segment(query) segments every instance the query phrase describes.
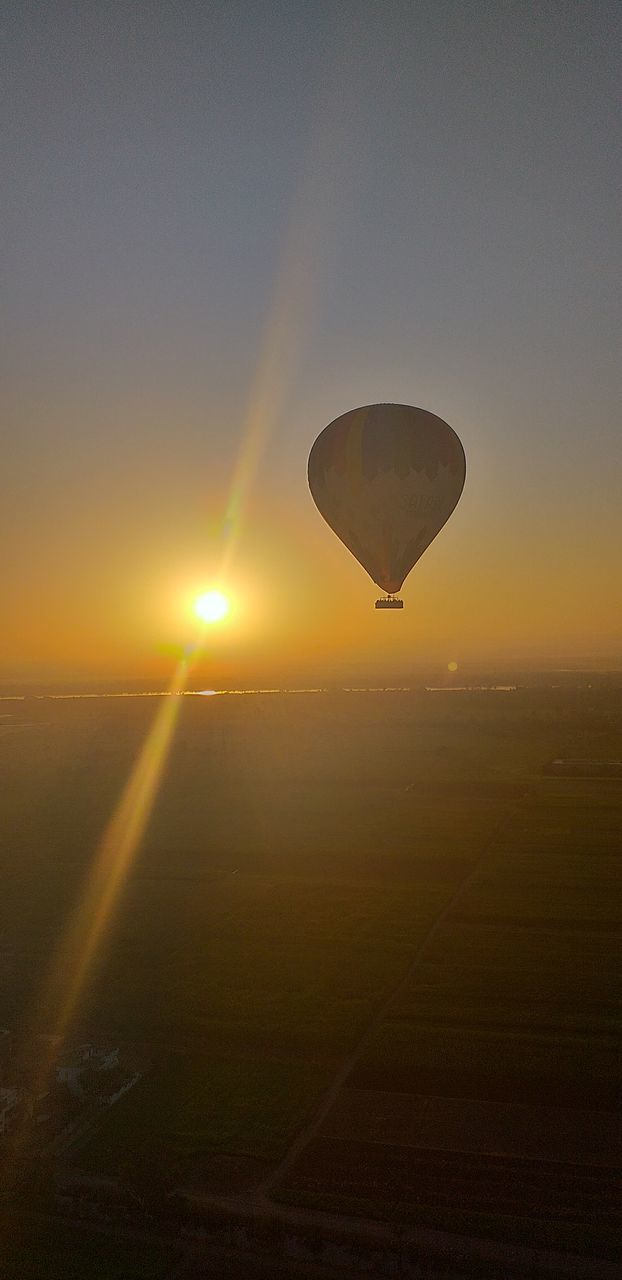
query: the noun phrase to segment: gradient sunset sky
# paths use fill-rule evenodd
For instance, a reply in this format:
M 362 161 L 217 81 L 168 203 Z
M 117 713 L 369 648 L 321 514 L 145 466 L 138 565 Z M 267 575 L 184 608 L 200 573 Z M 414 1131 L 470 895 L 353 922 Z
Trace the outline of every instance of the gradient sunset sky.
M 241 682 L 324 665 L 392 671 L 420 661 L 443 665 L 491 659 L 622 664 L 619 234 L 620 163 L 618 78 L 622 9 L 618 2 L 473 0 L 222 2 L 4 2 L 1 20 L 3 50 L 3 377 L 1 674 L 7 679 L 167 677 L 174 653 L 193 636 L 192 600 L 225 570 L 232 614 L 212 635 L 203 671 Z M 376 588 L 321 520 L 307 491 L 306 459 L 317 432 L 346 409 L 380 400 L 421 405 L 446 419 L 461 436 L 468 459 L 467 484 L 456 512 L 405 584 L 403 614 L 375 613 Z

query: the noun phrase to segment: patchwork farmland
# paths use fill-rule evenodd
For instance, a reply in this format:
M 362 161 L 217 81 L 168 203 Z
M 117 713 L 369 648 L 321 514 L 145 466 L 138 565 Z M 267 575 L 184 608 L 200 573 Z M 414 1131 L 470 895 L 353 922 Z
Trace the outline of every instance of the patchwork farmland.
M 166 1197 L 175 1189 L 196 1222 L 256 1219 L 284 1232 L 329 1233 L 342 1223 L 341 1251 L 359 1230 L 408 1245 L 409 1232 L 429 1232 L 515 1251 L 527 1247 L 605 1265 L 619 1260 L 620 986 L 622 790 L 615 774 L 551 772 L 551 760 L 617 760 L 622 736 L 622 694 L 612 683 L 595 689 L 313 694 L 185 699 L 173 752 L 139 856 L 131 868 L 73 1031 L 116 1043 L 136 1042 L 147 1066 L 135 1087 L 93 1119 L 57 1156 L 56 1178 L 91 1186 L 99 1179 L 135 1197 L 148 1173 Z M 1 1024 L 20 1032 L 40 992 L 52 948 L 80 891 L 101 830 L 153 716 L 152 700 L 32 701 L 14 707 L 0 743 L 5 786 L 0 803 L 3 857 Z

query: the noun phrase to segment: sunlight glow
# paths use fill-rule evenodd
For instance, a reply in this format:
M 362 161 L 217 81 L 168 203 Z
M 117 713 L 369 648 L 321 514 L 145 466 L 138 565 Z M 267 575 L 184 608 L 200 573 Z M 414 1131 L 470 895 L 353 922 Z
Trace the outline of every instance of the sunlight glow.
M 199 618 L 206 623 L 211 624 L 221 621 L 229 611 L 230 607 L 229 600 L 220 591 L 212 590 L 201 595 L 196 601 L 194 607 L 196 613 Z

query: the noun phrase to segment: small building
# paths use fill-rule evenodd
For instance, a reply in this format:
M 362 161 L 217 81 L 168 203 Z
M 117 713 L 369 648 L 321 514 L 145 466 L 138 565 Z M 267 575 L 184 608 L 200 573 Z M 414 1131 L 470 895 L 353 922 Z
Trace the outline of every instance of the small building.
M 87 1071 L 111 1071 L 119 1066 L 119 1047 L 99 1047 L 90 1042 L 70 1049 L 61 1056 L 56 1068 L 56 1078 L 58 1082 L 66 1084 L 70 1091 L 79 1096 L 82 1092 L 82 1076 Z

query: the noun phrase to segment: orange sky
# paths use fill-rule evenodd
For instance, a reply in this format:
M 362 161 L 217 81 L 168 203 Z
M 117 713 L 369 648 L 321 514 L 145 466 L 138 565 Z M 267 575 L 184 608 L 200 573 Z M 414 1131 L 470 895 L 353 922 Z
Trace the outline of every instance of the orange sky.
M 569 501 L 565 522 L 549 528 L 545 509 L 532 512 L 529 530 L 522 527 L 520 494 L 506 495 L 505 506 L 470 474 L 460 505 L 403 586 L 404 612 L 392 616 L 372 609 L 378 590 L 320 518 L 307 494 L 303 458 L 296 493 L 265 489 L 263 479 L 240 515 L 239 540 L 225 586 L 231 597 L 231 612 L 226 621 L 206 630 L 207 651 L 196 677 L 210 682 L 210 673 L 234 683 L 279 681 L 283 673 L 362 667 L 404 671 L 419 663 L 446 664 L 510 658 L 547 663 L 562 659 L 606 663 L 620 653 L 619 604 L 615 590 L 617 550 L 614 512 L 604 513 L 594 504 L 591 541 L 579 538 Z M 188 511 L 166 484 L 152 503 L 123 483 L 74 500 L 67 488 L 42 498 L 27 529 L 15 534 L 20 550 L 4 579 L 4 594 L 13 601 L 0 636 L 6 678 L 166 678 L 175 652 L 198 636 L 191 602 L 218 579 L 222 540 L 214 534 L 221 493 L 196 495 Z

